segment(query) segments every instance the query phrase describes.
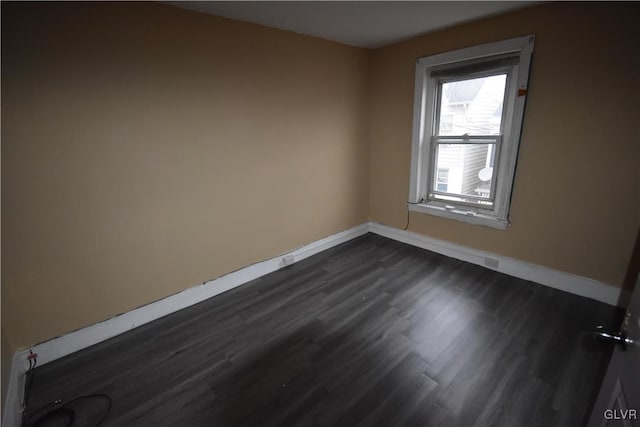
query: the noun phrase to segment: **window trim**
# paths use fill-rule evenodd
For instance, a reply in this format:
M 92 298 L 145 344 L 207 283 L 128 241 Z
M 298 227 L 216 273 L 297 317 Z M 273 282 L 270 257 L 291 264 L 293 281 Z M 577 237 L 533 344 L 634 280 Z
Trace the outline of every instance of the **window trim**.
M 409 210 L 440 216 L 474 224 L 482 225 L 505 230 L 509 223 L 509 212 L 519 144 L 522 127 L 531 58 L 535 39 L 533 35 L 520 37 L 419 58 L 416 62 L 410 189 L 408 206 Z M 501 146 L 496 153 L 494 205 L 492 209 L 472 208 L 467 205 L 444 201 L 428 200 L 428 195 L 433 178 L 429 172 L 435 146 L 432 129 L 437 122 L 436 118 L 438 97 L 438 79 L 430 76 L 430 70 L 435 67 L 439 69 L 475 61 L 481 62 L 485 59 L 509 53 L 519 53 L 519 60 L 508 73 L 505 91 L 505 104 L 503 108 L 503 129 Z M 524 96 L 518 96 L 519 91 L 524 91 Z M 469 73 L 470 77 L 478 73 Z

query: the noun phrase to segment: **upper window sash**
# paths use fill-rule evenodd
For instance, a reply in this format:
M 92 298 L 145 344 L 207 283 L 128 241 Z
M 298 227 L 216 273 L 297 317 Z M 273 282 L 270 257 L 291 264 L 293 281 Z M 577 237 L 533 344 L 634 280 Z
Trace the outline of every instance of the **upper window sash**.
M 506 75 L 505 82 L 505 90 L 502 101 L 503 106 L 501 115 L 499 135 L 504 135 L 505 123 L 508 119 L 507 114 L 510 106 L 509 93 L 509 88 L 512 87 L 512 79 L 514 67 L 517 67 L 517 63 L 506 65 L 503 63 L 496 68 L 482 68 L 482 70 L 476 73 L 463 76 L 459 76 L 455 78 L 443 78 L 437 79 L 435 89 L 436 91 L 432 114 L 433 114 L 432 125 L 430 131 L 431 135 L 439 135 L 440 131 L 442 115 L 441 111 L 443 91 L 443 85 L 447 83 L 452 83 L 469 80 L 502 75 Z M 480 66 L 486 63 L 481 60 L 478 60 Z M 489 60 L 488 65 L 494 62 Z M 518 55 L 515 59 L 519 59 Z M 484 61 L 488 61 L 485 57 Z M 469 135 L 465 134 L 460 136 Z

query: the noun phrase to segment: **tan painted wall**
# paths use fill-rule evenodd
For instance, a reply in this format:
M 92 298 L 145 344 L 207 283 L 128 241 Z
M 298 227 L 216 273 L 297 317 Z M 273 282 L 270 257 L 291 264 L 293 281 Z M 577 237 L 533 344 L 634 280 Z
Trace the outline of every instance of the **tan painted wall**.
M 640 186 L 637 163 L 640 156 L 634 124 L 639 116 L 636 5 L 574 4 L 545 5 L 457 27 L 372 52 L 302 36 L 156 4 L 2 4 L 2 327 L 12 348 L 19 348 L 86 326 L 303 244 L 371 219 L 398 227 L 405 225 L 410 158 L 414 62 L 420 56 L 531 33 L 536 34 L 536 50 L 509 231 L 499 231 L 412 213 L 410 230 L 620 285 L 638 225 Z M 593 196 L 608 197 L 609 203 L 596 202 Z
M 2 16 L 2 324 L 8 339 L 17 349 L 94 323 L 368 220 L 368 157 L 369 51 L 326 41 L 152 3 L 56 4 L 2 4 Z
M 370 215 L 372 220 L 401 228 L 405 227 L 410 167 L 415 60 L 419 57 L 528 34 L 535 34 L 536 40 L 521 146 L 512 200 L 511 225 L 506 232 L 417 213 L 411 213 L 409 229 L 429 236 L 527 261 L 621 286 L 640 220 L 640 143 L 637 132 L 640 115 L 640 57 L 638 47 L 640 32 L 638 4 L 562 3 L 540 6 L 448 29 L 375 51 L 372 66 L 372 130 Z

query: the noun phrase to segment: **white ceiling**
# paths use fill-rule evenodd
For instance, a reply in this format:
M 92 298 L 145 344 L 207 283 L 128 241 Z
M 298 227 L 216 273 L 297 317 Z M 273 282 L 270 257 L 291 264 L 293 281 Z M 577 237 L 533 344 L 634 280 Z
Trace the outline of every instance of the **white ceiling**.
M 179 7 L 286 30 L 339 42 L 359 47 L 376 48 L 464 22 L 531 5 L 538 2 L 527 1 L 322 1 L 174 1 L 169 3 Z

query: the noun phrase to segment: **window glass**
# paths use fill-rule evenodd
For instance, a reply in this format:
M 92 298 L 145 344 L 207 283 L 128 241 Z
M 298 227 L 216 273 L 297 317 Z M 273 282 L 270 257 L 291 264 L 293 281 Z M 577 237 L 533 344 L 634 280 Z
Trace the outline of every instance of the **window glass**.
M 435 160 L 437 173 L 435 190 L 452 194 L 490 200 L 493 200 L 492 187 L 493 169 L 490 165 L 495 151 L 494 144 L 438 144 Z M 445 189 L 440 186 L 441 180 L 441 174 L 442 170 L 446 170 L 447 185 Z
M 501 133 L 502 110 L 505 93 L 507 73 L 492 76 L 441 83 L 440 89 L 439 118 L 438 135 L 451 136 L 468 134 L 473 135 L 497 135 Z
M 437 191 L 447 192 L 448 190 L 448 183 L 449 169 L 447 168 L 439 168 L 437 173 L 436 188 Z

